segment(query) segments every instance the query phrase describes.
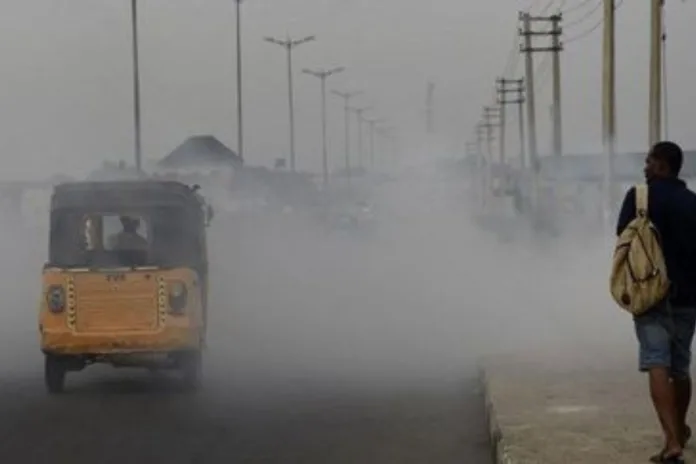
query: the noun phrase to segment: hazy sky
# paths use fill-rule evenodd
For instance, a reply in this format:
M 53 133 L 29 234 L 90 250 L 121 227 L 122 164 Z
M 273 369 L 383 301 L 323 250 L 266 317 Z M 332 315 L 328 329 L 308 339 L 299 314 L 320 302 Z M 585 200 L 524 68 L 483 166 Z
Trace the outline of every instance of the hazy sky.
M 243 34 L 245 71 L 246 157 L 251 164 L 267 164 L 287 152 L 287 91 L 284 50 L 262 41 L 265 35 L 317 35 L 318 41 L 296 50 L 297 148 L 299 169 L 319 169 L 319 82 L 298 72 L 304 67 L 347 66 L 347 71 L 330 82 L 329 88 L 366 90 L 365 104 L 375 104 L 377 116 L 386 118 L 404 133 L 418 136 L 423 127 L 426 82 L 431 77 L 437 84 L 437 127 L 448 144 L 461 143 L 478 119 L 482 105 L 492 103 L 493 80 L 501 73 L 515 40 L 517 10 L 533 5 L 537 10 L 548 1 L 496 0 L 246 0 L 243 6 Z M 0 17 L 1 101 L 0 147 L 6 160 L 3 177 L 26 177 L 40 169 L 41 173 L 90 166 L 104 159 L 132 158 L 133 147 L 129 0 L 4 0 Z M 235 57 L 234 2 L 230 0 L 140 0 L 143 131 L 145 157 L 158 160 L 191 134 L 212 133 L 235 148 Z M 618 13 L 618 114 L 619 144 L 622 149 L 643 149 L 647 142 L 648 1 L 625 0 Z M 601 28 L 583 40 L 569 43 L 562 57 L 565 143 L 568 152 L 599 150 L 600 122 Z M 689 26 L 696 15 L 696 2 L 673 2 L 667 8 L 670 136 L 690 147 L 696 146 L 696 134 L 691 134 L 693 79 L 696 63 Z M 539 142 L 542 151 L 550 145 L 549 123 L 550 79 L 540 77 L 538 98 Z M 332 164 L 341 163 L 343 116 L 339 99 L 330 98 Z M 566 14 L 566 38 L 585 32 L 601 19 L 601 9 L 576 26 L 570 26 L 593 9 L 595 1 Z M 583 0 L 557 0 L 567 11 Z M 510 148 L 516 150 L 515 131 L 511 129 Z

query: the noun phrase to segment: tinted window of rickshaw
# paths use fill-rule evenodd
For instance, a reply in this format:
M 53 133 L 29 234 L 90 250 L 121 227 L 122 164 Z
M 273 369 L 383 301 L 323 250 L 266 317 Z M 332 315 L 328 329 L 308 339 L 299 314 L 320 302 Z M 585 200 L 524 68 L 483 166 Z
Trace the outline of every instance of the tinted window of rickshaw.
M 60 210 L 52 213 L 49 264 L 64 267 L 107 267 L 155 265 L 164 267 L 197 265 L 201 261 L 200 234 L 202 217 L 192 217 L 191 210 L 179 207 L 164 207 L 145 211 L 111 212 L 99 212 L 80 210 Z M 147 250 L 138 251 L 115 249 L 111 238 L 123 229 L 120 219 L 122 215 L 139 218 L 138 234 L 147 241 Z

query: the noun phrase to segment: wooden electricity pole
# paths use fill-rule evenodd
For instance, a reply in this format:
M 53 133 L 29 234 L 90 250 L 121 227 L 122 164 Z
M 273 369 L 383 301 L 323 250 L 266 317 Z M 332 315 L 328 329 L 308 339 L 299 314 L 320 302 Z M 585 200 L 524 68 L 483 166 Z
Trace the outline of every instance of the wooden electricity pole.
M 662 87 L 662 52 L 663 16 L 664 0 L 651 0 L 651 29 L 650 38 L 651 49 L 650 60 L 650 89 L 649 112 L 649 145 L 651 146 L 658 142 L 661 137 L 662 121 L 661 115 L 662 109 L 662 95 L 661 91 Z
M 530 109 L 528 114 L 530 129 L 530 149 L 532 157 L 538 157 L 536 141 L 536 127 L 533 88 L 533 65 L 532 54 L 540 52 L 552 52 L 553 62 L 553 149 L 555 156 L 561 156 L 563 151 L 562 136 L 560 52 L 564 49 L 560 39 L 562 32 L 561 26 L 562 14 L 547 16 L 532 16 L 527 13 L 521 13 L 522 28 L 519 34 L 525 39 L 520 51 L 526 54 L 527 101 Z M 534 36 L 551 37 L 551 46 L 539 47 L 533 45 L 532 40 Z M 544 30 L 532 30 L 533 22 L 550 24 L 551 28 Z
M 518 111 L 519 134 L 520 154 L 520 166 L 523 170 L 526 166 L 525 155 L 524 113 L 524 105 L 525 101 L 524 94 L 524 79 L 512 79 L 500 78 L 497 80 L 498 86 L 498 103 L 503 110 L 508 105 L 518 105 Z M 505 129 L 506 122 L 501 111 L 500 123 L 501 127 L 500 135 L 502 146 L 504 148 Z M 501 161 L 504 162 L 506 154 L 505 149 L 501 147 Z M 509 97 L 510 92 L 517 95 L 513 98 Z

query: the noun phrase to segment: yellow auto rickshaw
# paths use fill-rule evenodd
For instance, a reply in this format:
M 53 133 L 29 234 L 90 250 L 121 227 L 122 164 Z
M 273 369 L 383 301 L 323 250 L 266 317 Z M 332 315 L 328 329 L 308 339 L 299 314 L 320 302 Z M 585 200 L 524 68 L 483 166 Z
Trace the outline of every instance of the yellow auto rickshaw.
M 206 238 L 207 212 L 199 194 L 185 184 L 169 181 L 139 180 L 131 181 L 65 183 L 55 187 L 51 199 L 49 255 L 43 269 L 39 324 L 41 349 L 45 356 L 45 384 L 49 393 L 62 393 L 67 372 L 81 370 L 93 363 L 107 363 L 117 367 L 144 367 L 153 370 L 171 369 L 179 371 L 184 385 L 191 390 L 199 387 L 202 376 L 202 357 L 206 337 L 208 271 Z

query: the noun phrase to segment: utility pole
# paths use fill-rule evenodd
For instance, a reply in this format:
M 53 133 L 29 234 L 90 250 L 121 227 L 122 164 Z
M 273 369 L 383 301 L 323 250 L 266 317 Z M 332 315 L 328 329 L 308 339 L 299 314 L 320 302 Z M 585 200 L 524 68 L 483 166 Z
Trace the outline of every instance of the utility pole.
M 488 170 L 487 162 L 483 147 L 484 140 L 487 138 L 487 129 L 481 121 L 476 127 L 476 141 L 477 165 L 478 169 L 477 173 L 479 181 L 480 208 L 484 208 L 487 202 L 488 182 L 488 178 L 487 174 Z
M 662 100 L 661 87 L 662 89 L 662 54 L 663 16 L 664 0 L 651 0 L 651 31 L 650 80 L 649 124 L 649 143 L 651 147 L 661 139 L 662 121 L 661 114 L 662 108 L 661 104 Z
M 526 73 L 527 91 L 526 96 L 528 108 L 528 120 L 530 144 L 530 159 L 532 166 L 532 178 L 531 200 L 533 219 L 534 224 L 539 224 L 542 211 L 541 205 L 540 164 L 536 134 L 535 102 L 534 98 L 533 53 L 544 52 L 550 52 L 554 54 L 553 61 L 554 80 L 553 91 L 554 111 L 553 123 L 553 156 L 562 156 L 561 99 L 560 70 L 560 53 L 563 48 L 559 38 L 562 33 L 560 26 L 562 18 L 560 13 L 549 16 L 532 16 L 528 13 L 520 13 L 520 19 L 522 23 L 520 34 L 523 38 L 522 52 L 526 54 Z M 536 36 L 551 37 L 551 45 L 546 47 L 535 47 L 531 39 Z M 532 30 L 532 23 L 550 23 L 552 29 L 542 30 Z
M 325 188 L 328 186 L 328 158 L 327 135 L 327 121 L 326 98 L 326 79 L 331 76 L 344 71 L 345 67 L 336 67 L 334 69 L 313 71 L 307 69 L 303 70 L 304 73 L 315 77 L 319 79 L 321 83 L 321 87 L 322 139 L 322 176 L 323 184 Z
M 486 157 L 488 160 L 488 169 L 485 170 L 486 174 L 485 174 L 489 188 L 485 190 L 487 195 L 491 189 L 494 178 L 495 180 L 494 170 L 497 166 L 493 159 L 493 142 L 494 140 L 493 129 L 500 127 L 499 115 L 500 117 L 500 107 L 495 107 L 487 106 L 483 108 L 483 121 L 481 125 L 485 130 L 486 150 Z
M 494 138 L 493 133 L 493 129 L 500 126 L 500 114 L 501 106 L 487 106 L 483 108 L 483 125 L 486 129 L 486 139 L 487 145 L 486 150 L 488 159 L 492 161 L 493 159 L 493 145 Z
M 479 164 L 479 154 L 477 151 L 478 144 L 474 141 L 465 141 L 465 157 L 467 165 L 470 167 L 473 160 L 474 164 L 474 168 L 478 168 Z M 473 178 L 476 176 L 470 176 Z
M 555 108 L 553 104 L 553 103 L 548 106 L 548 112 L 549 120 L 551 127 L 554 127 L 555 115 Z M 549 147 L 549 149 L 550 153 L 554 153 L 555 155 L 555 132 L 552 131 Z
M 295 132 L 294 113 L 294 93 L 292 52 L 296 47 L 315 40 L 316 36 L 310 36 L 297 40 L 293 40 L 289 36 L 284 40 L 269 37 L 265 38 L 266 41 L 280 46 L 286 50 L 287 54 L 288 93 L 289 103 L 289 112 L 290 162 L 290 168 L 293 173 L 296 169 Z
M 560 52 L 564 49 L 560 39 L 562 32 L 560 25 L 563 16 L 559 13 L 549 16 L 532 16 L 527 13 L 521 13 L 520 18 L 523 24 L 520 33 L 524 39 L 524 43 L 520 50 L 526 54 L 527 76 L 527 99 L 531 109 L 534 105 L 533 86 L 533 65 L 532 54 L 539 52 L 551 52 L 553 59 L 553 151 L 555 156 L 561 156 L 563 151 L 562 140 L 561 93 Z M 528 116 L 531 132 L 533 127 L 534 134 L 530 134 L 530 142 L 535 146 L 531 150 L 534 156 L 538 157 L 536 142 L 536 123 L 533 110 Z M 536 36 L 551 37 L 551 45 L 544 47 L 535 47 L 531 39 Z M 532 30 L 532 22 L 551 24 L 551 29 L 543 30 Z
M 519 136 L 520 154 L 519 152 L 520 160 L 520 166 L 523 170 L 530 164 L 527 159 L 526 150 L 525 123 L 524 111 L 525 99 L 525 94 L 524 79 L 519 79 L 519 83 L 517 89 L 517 99 L 513 101 L 518 105 L 518 116 Z
M 483 124 L 484 123 L 479 122 L 476 127 L 476 152 L 480 158 L 482 168 L 485 164 L 485 156 L 483 148 L 483 143 L 485 139 L 486 133 L 485 134 L 486 129 Z
M 237 126 L 238 148 L 238 155 L 243 162 L 244 162 L 243 119 L 242 83 L 242 56 L 241 33 L 241 4 L 243 0 L 234 0 L 236 5 L 236 54 L 237 64 L 236 68 L 237 74 Z
M 358 167 L 362 169 L 363 167 L 364 150 L 363 147 L 363 134 L 362 130 L 363 124 L 363 114 L 368 111 L 373 107 L 367 106 L 368 107 L 350 108 L 351 112 L 352 111 L 356 114 L 358 134 Z
M 346 177 L 350 180 L 351 173 L 350 152 L 350 100 L 354 97 L 364 93 L 360 91 L 346 92 L 333 91 L 332 93 L 338 96 L 344 100 L 345 128 L 345 163 Z
M 607 165 L 604 181 L 604 194 L 605 204 L 603 209 L 605 225 L 605 230 L 608 230 L 609 224 L 613 216 L 613 212 L 616 207 L 615 166 L 616 117 L 615 70 L 615 0 L 604 0 L 604 9 L 603 66 L 603 116 L 602 124 L 603 144 Z
M 534 79 L 534 67 L 532 47 L 531 22 L 531 16 L 527 13 L 520 12 L 519 17 L 522 22 L 522 27 L 519 32 L 523 39 L 523 43 L 520 48 L 521 52 L 525 53 L 525 74 L 526 90 L 528 131 L 529 137 L 529 152 L 530 164 L 534 172 L 538 172 L 539 168 L 539 158 L 537 143 L 536 119 Z
M 496 82 L 497 86 L 497 96 L 499 120 L 499 161 L 502 165 L 506 163 L 506 150 L 505 152 L 506 144 L 506 104 L 502 102 L 504 101 L 504 96 L 507 91 L 508 80 L 499 77 Z
M 478 147 L 477 143 L 475 142 L 474 142 L 469 141 L 465 142 L 465 149 L 466 157 L 470 159 L 478 157 L 477 147 Z
M 480 189 L 478 181 L 480 182 L 480 177 L 483 170 L 481 159 L 481 154 L 479 150 L 480 146 L 480 140 L 476 140 L 474 141 L 467 141 L 465 145 L 466 155 L 466 163 L 467 167 L 471 168 L 471 172 L 468 171 L 469 179 L 473 188 L 474 196 L 472 199 L 474 202 L 474 206 L 480 206 L 479 196 L 483 189 Z M 478 133 L 476 138 L 478 139 Z
M 427 117 L 426 126 L 426 130 L 428 134 L 432 134 L 434 131 L 434 100 L 435 84 L 432 82 L 428 82 L 427 90 L 426 103 L 426 119 Z
M 498 103 L 503 111 L 506 105 L 518 105 L 518 111 L 519 135 L 520 152 L 519 156 L 520 166 L 523 170 L 526 166 L 525 155 L 525 149 L 524 112 L 524 105 L 525 101 L 524 94 L 524 79 L 512 79 L 498 78 Z M 504 111 L 501 115 L 501 142 L 504 147 L 505 128 Z M 505 150 L 501 148 L 501 159 L 505 158 Z M 517 95 L 512 100 L 508 95 L 512 93 Z
M 553 100 L 554 122 L 553 148 L 555 156 L 563 156 L 562 120 L 561 91 L 561 77 L 560 52 L 564 49 L 560 39 L 562 32 L 560 25 L 562 18 L 561 13 L 550 17 L 552 28 L 551 33 L 552 44 L 551 48 L 552 56 L 553 80 Z
M 138 19 L 137 0 L 131 0 L 132 46 L 133 72 L 134 122 L 135 165 L 138 172 L 142 172 L 142 153 L 141 130 L 140 90 L 139 59 L 138 26 Z

